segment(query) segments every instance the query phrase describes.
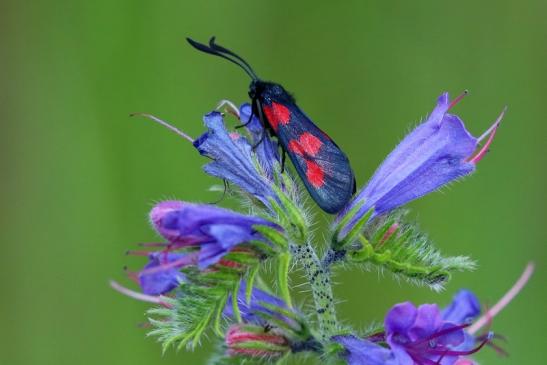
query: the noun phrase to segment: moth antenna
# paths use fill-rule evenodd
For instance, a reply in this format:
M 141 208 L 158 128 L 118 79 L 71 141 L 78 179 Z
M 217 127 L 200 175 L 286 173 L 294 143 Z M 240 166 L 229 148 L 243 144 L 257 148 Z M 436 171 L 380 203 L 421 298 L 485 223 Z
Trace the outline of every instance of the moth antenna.
M 216 37 L 214 36 L 210 38 L 209 45 L 212 49 L 214 49 L 222 53 L 225 53 L 234 57 L 247 67 L 250 72 L 254 75 L 254 79 L 258 79 L 255 72 L 254 71 L 248 62 L 238 55 L 232 51 L 215 43 Z
M 210 41 L 210 46 L 211 44 L 215 47 L 208 46 L 195 41 L 187 37 L 186 40 L 195 48 L 202 52 L 218 56 L 227 60 L 237 65 L 243 69 L 253 80 L 258 80 L 257 76 L 247 62 L 246 63 L 243 59 L 232 52 L 222 47 L 217 46 L 214 42 L 214 36 Z

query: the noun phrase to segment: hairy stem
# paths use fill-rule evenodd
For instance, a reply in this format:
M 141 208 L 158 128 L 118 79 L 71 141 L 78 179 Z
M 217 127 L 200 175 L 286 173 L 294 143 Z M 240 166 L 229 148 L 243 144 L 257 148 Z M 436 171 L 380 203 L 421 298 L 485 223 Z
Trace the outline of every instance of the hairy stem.
M 290 248 L 294 257 L 303 267 L 307 278 L 311 287 L 315 305 L 317 317 L 319 324 L 321 335 L 324 340 L 335 334 L 337 327 L 337 321 L 331 285 L 330 274 L 329 270 L 322 265 L 314 249 L 308 242 L 302 245 L 292 244 Z

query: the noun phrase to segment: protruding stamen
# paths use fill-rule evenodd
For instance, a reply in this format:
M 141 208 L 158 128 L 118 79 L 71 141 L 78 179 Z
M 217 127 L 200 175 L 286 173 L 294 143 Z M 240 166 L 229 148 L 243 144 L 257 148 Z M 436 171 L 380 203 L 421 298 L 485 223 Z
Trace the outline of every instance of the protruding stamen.
M 153 243 L 138 243 L 139 246 L 146 247 L 164 247 L 170 245 L 167 243 L 160 242 L 157 242 Z
M 151 253 L 152 253 L 151 251 L 139 250 L 128 250 L 127 252 L 126 250 L 126 255 L 141 256 L 147 256 Z
M 534 271 L 535 266 L 533 262 L 529 262 L 521 276 L 509 291 L 490 309 L 471 326 L 470 326 L 467 333 L 474 334 L 481 328 L 500 312 L 503 308 L 513 300 L 515 296 L 519 293 L 529 280 Z
M 479 142 L 483 139 L 489 134 L 488 139 L 484 145 L 475 156 L 471 157 L 468 162 L 476 164 L 483 158 L 488 151 L 491 144 L 494 138 L 500 123 L 505 113 L 507 108 L 505 107 L 491 127 L 482 135 L 478 138 L 477 142 Z
M 124 268 L 124 270 L 129 279 L 135 283 L 139 284 L 138 272 L 130 271 L 126 268 Z
M 239 110 L 234 103 L 229 100 L 225 99 L 224 99 L 219 102 L 219 103 L 215 109 L 218 110 L 222 110 L 220 109 L 224 108 L 224 110 L 240 119 L 240 114 Z
M 463 324 L 459 325 L 455 325 L 451 327 L 443 329 L 443 330 L 436 332 L 429 336 L 413 343 L 413 347 L 421 344 L 426 343 L 440 337 L 444 336 L 453 332 L 461 330 L 469 326 L 469 324 Z
M 464 90 L 459 96 L 452 100 L 452 101 L 449 105 L 447 109 L 448 110 L 449 110 L 455 106 L 457 104 L 468 94 L 468 90 Z
M 189 136 L 177 128 L 170 124 L 153 115 L 144 113 L 133 113 L 129 115 L 132 116 L 141 116 L 149 119 L 161 125 L 187 140 L 192 143 L 194 142 L 194 139 Z
M 465 351 L 449 350 L 428 350 L 429 355 L 430 354 L 434 354 L 439 355 L 443 357 L 448 356 L 465 356 L 473 354 L 477 352 L 483 348 L 486 344 L 490 342 L 493 336 L 493 333 L 489 333 L 487 337 L 483 339 L 479 345 L 474 348 L 470 350 Z
M 162 300 L 162 296 L 154 296 L 148 295 L 134 291 L 123 286 L 113 280 L 110 280 L 110 286 L 115 290 L 127 296 L 141 301 L 153 303 L 165 306 L 166 307 L 170 307 L 170 305 Z
M 194 252 L 185 255 L 180 259 L 169 262 L 163 263 L 157 266 L 142 270 L 139 274 L 142 275 L 148 275 L 159 272 L 167 270 L 174 268 L 190 265 L 196 263 L 198 258 L 199 252 Z

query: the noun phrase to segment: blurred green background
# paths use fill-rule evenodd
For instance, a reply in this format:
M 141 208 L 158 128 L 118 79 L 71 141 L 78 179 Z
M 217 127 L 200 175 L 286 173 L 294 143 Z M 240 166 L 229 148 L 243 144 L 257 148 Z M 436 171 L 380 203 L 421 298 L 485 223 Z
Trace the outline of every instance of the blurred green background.
M 491 350 L 484 350 L 476 357 L 482 364 L 540 364 L 545 357 L 545 227 L 547 55 L 547 2 L 539 1 L 462 1 L 349 1 L 345 2 L 251 1 L 52 1 L 3 1 L 0 6 L 2 138 L 0 160 L 2 164 L 1 279 L 0 364 L 195 364 L 207 357 L 208 347 L 192 353 L 170 351 L 162 357 L 159 345 L 140 328 L 147 305 L 119 295 L 108 287 L 108 279 L 124 280 L 123 266 L 138 267 L 142 262 L 124 255 L 135 243 L 157 240 L 145 218 L 153 202 L 167 198 L 213 202 L 219 195 L 206 190 L 215 180 L 200 172 L 204 161 L 187 142 L 146 120 L 128 118 L 129 112 L 151 112 L 172 122 L 194 137 L 202 132 L 201 116 L 225 97 L 239 103 L 247 99 L 248 76 L 230 63 L 196 52 L 183 41 L 186 35 L 204 41 L 212 35 L 245 57 L 262 77 L 280 82 L 296 94 L 300 106 L 348 153 L 361 185 L 407 130 L 432 110 L 437 96 L 445 89 L 454 95 L 468 88 L 471 94 L 455 109 L 476 136 L 483 132 L 506 104 L 510 107 L 490 153 L 472 177 L 410 205 L 423 227 L 447 254 L 469 254 L 481 263 L 477 272 L 458 274 L 442 294 L 377 277 L 375 272 L 339 272 L 335 289 L 340 317 L 359 327 L 380 319 L 392 304 L 406 300 L 446 304 L 459 287 L 473 288 L 485 304 L 493 304 L 513 283 L 528 260 L 535 260 L 538 267 L 530 286 L 494 321 L 494 329 L 508 338 L 509 359 L 501 359 Z

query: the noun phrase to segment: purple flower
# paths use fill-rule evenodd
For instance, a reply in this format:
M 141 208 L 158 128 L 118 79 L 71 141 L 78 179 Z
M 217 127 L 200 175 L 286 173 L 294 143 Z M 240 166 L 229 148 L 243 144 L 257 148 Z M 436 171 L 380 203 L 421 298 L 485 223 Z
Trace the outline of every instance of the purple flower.
M 204 116 L 204 122 L 209 130 L 193 142 L 200 154 L 210 157 L 213 161 L 204 166 L 205 172 L 213 176 L 223 179 L 236 185 L 256 198 L 268 207 L 268 199 L 276 196 L 270 186 L 274 183 L 268 178 L 266 171 L 271 168 L 271 161 L 266 161 L 273 157 L 273 153 L 266 148 L 271 142 L 268 137 L 264 137 L 265 146 L 260 147 L 259 162 L 255 162 L 253 158 L 254 153 L 251 145 L 246 138 L 237 133 L 230 133 L 226 130 L 221 113 L 217 112 L 212 112 Z M 265 173 L 261 172 L 256 166 L 260 163 L 264 167 Z M 254 130 L 255 126 L 250 126 L 251 132 Z
M 425 304 L 418 307 L 409 302 L 397 304 L 387 314 L 385 320 L 385 338 L 400 364 L 407 365 L 422 364 L 427 365 L 432 364 L 453 365 L 462 356 L 468 355 L 478 351 L 488 340 L 483 341 L 479 346 L 473 348 L 474 340 L 470 335 L 466 334 L 464 330 L 479 313 L 478 302 L 475 296 L 470 291 L 460 291 L 454 298 L 453 302 L 441 313 L 436 304 Z
M 443 320 L 455 323 L 460 323 L 462 324 L 469 323 L 480 315 L 481 311 L 479 300 L 470 290 L 462 289 L 455 294 L 451 303 L 447 307 L 442 310 L 442 316 Z
M 461 95 L 451 102 L 447 93 L 443 93 L 438 99 L 437 105 L 426 121 L 409 133 L 389 155 L 380 166 L 366 185 L 348 205 L 343 214 L 349 211 L 358 204 L 364 204 L 343 231 L 343 235 L 362 217 L 372 208 L 374 208 L 374 216 L 386 213 L 473 172 L 477 163 L 485 156 L 504 114 L 504 110 L 491 127 L 479 138 L 474 137 L 467 131 L 463 122 L 459 117 L 448 112 L 465 94 Z M 484 146 L 476 153 L 479 143 L 488 136 Z
M 238 306 L 242 320 L 247 323 L 251 323 L 255 324 L 264 325 L 268 322 L 267 318 L 272 317 L 285 322 L 290 327 L 295 330 L 300 330 L 300 326 L 294 319 L 280 313 L 275 308 L 292 312 L 298 317 L 298 313 L 288 307 L 286 303 L 281 299 L 255 287 L 252 290 L 249 302 L 247 302 L 246 293 L 246 289 L 247 285 L 246 281 L 242 281 L 239 288 L 238 295 Z M 234 317 L 231 294 L 224 310 L 224 315 L 230 317 Z
M 252 112 L 250 104 L 245 103 L 240 106 L 239 111 L 240 115 L 239 116 L 241 123 L 246 124 L 246 126 L 251 135 L 251 141 L 255 147 L 254 152 L 255 152 L 259 162 L 264 169 L 270 179 L 273 179 L 275 169 L 274 166 L 278 163 L 279 159 L 277 144 L 272 141 L 267 131 L 265 130 L 257 116 L 253 115 L 252 119 L 248 122 Z
M 264 240 L 262 236 L 254 230 L 253 226 L 260 225 L 274 226 L 276 225 L 262 218 L 245 215 L 229 210 L 209 205 L 195 204 L 179 201 L 168 201 L 157 204 L 150 213 L 150 219 L 157 232 L 170 242 L 168 249 L 172 250 L 190 246 L 199 246 L 199 253 L 198 268 L 203 269 L 218 262 L 225 255 L 237 246 L 252 240 Z
M 352 335 L 340 335 L 332 337 L 332 340 L 344 346 L 345 351 L 340 355 L 346 360 L 349 365 L 397 365 L 399 364 L 393 353 L 388 349 L 381 346 L 370 341 L 362 339 Z
M 148 255 L 149 261 L 144 267 L 142 271 L 138 273 L 138 281 L 141 288 L 142 292 L 148 295 L 162 295 L 178 287 L 185 279 L 184 275 L 180 272 L 180 268 L 192 262 L 191 256 L 179 253 L 171 253 L 153 252 Z

